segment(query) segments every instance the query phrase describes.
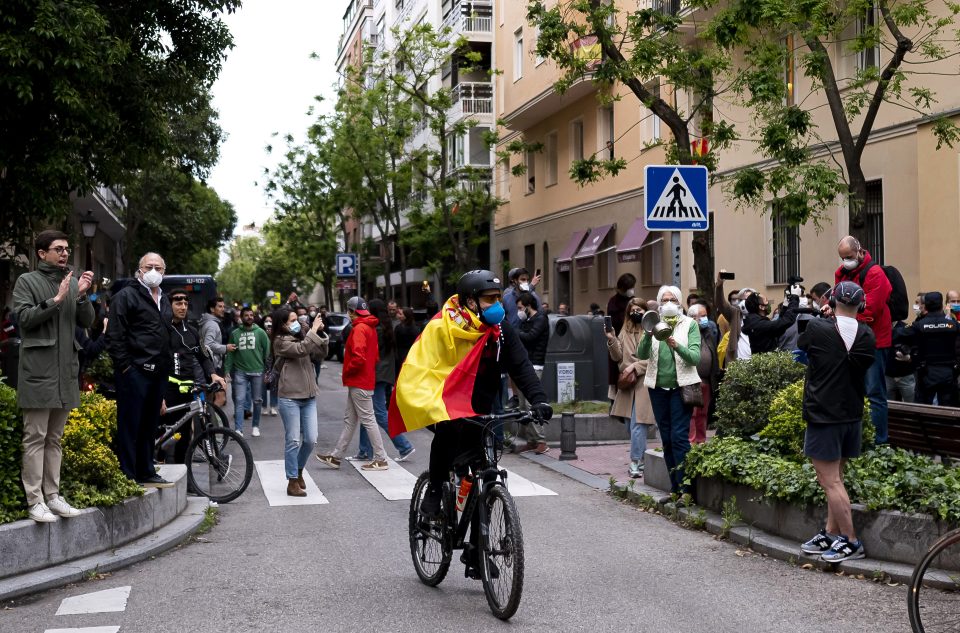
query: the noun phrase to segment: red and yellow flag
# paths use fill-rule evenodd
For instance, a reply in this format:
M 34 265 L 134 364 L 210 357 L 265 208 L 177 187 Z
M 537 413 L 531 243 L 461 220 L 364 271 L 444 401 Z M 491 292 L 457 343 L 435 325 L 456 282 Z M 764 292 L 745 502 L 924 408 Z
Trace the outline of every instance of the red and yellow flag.
M 453 296 L 446 302 L 441 310 L 427 325 L 411 348 L 398 376 L 390 404 L 388 416 L 388 429 L 391 437 L 447 420 L 478 415 L 472 408 L 472 395 L 482 353 L 489 336 L 499 336 L 499 327 L 484 325 L 474 313 L 459 306 L 457 297 Z

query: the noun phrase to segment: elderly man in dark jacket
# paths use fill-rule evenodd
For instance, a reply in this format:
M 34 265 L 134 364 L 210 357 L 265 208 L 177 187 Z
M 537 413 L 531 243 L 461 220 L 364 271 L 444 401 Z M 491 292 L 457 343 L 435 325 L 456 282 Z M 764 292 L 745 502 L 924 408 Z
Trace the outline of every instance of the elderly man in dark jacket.
M 60 468 L 62 456 L 61 439 L 69 412 L 80 405 L 78 378 L 79 364 L 74 338 L 75 327 L 90 327 L 96 314 L 86 295 L 94 277 L 91 271 L 84 272 L 77 280 L 68 267 L 70 250 L 67 235 L 58 231 L 43 231 L 36 237 L 35 246 L 39 261 L 37 270 L 21 275 L 17 280 L 13 291 L 14 309 L 20 327 L 22 342 L 19 369 L 18 405 L 23 411 L 23 443 L 22 476 L 30 517 L 36 522 L 55 522 L 58 516 L 71 517 L 80 514 L 59 495 Z
M 519 320 L 518 334 L 539 380 L 542 376 L 549 337 L 549 323 L 547 315 L 539 310 L 539 303 L 533 293 L 525 292 L 519 294 L 517 301 Z M 527 440 L 526 446 L 521 447 L 520 452 L 533 451 L 541 455 L 549 450 L 545 440 L 545 435 L 541 424 L 531 423 L 522 427 L 520 432 L 521 438 Z M 521 409 L 529 409 L 529 404 L 522 394 L 519 394 Z

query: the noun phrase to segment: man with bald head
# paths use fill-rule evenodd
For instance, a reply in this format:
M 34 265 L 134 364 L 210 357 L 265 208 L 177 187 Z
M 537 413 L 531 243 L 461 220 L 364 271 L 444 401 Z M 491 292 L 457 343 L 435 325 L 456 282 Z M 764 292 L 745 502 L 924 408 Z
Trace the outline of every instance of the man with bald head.
M 164 259 L 156 253 L 147 253 L 140 260 L 134 281 L 115 295 L 111 303 L 111 321 L 107 336 L 107 346 L 113 362 L 117 392 L 117 408 L 118 424 L 116 450 L 121 469 L 126 476 L 144 486 L 167 487 L 174 485 L 158 476 L 153 458 L 155 438 L 168 376 L 171 356 L 168 328 L 173 316 L 170 302 L 160 289 L 165 269 Z
M 956 290 L 948 290 L 946 297 L 946 308 L 947 316 L 955 320 L 960 321 L 960 293 Z
M 887 302 L 892 291 L 892 287 L 882 267 L 875 264 L 870 254 L 854 236 L 846 236 L 838 243 L 838 254 L 842 262 L 835 274 L 835 282 L 852 281 L 861 286 L 865 294 L 865 304 L 857 319 L 871 327 L 876 340 L 875 361 L 866 372 L 866 390 L 870 405 L 870 413 L 876 432 L 876 444 L 883 444 L 888 442 L 887 421 L 887 400 L 885 370 L 892 345 L 892 320 Z

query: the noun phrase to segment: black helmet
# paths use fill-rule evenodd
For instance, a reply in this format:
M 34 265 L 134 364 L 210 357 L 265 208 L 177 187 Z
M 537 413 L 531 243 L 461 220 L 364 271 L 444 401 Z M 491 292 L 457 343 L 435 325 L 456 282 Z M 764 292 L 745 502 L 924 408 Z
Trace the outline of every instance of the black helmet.
M 458 301 L 462 307 L 466 307 L 466 303 L 467 299 L 473 299 L 477 302 L 479 297 L 484 291 L 491 290 L 502 290 L 502 285 L 501 281 L 497 275 L 491 271 L 487 270 L 474 270 L 466 273 L 459 279 L 457 286 Z
M 529 275 L 529 271 L 525 268 L 521 267 L 514 267 L 508 271 L 508 280 L 512 282 L 516 280 L 519 276 L 524 274 Z

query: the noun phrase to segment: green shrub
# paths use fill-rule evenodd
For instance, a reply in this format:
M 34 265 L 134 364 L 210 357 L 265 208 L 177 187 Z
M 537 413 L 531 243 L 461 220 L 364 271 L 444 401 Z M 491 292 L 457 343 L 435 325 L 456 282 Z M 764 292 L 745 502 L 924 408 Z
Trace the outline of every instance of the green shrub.
M 71 504 L 77 507 L 106 506 L 117 504 L 126 497 L 143 494 L 143 490 L 134 482 L 126 478 L 119 469 L 118 461 L 111 448 L 113 437 L 116 432 L 116 403 L 94 393 L 84 392 L 81 396 L 81 406 L 70 413 L 62 439 L 63 459 L 61 470 L 61 491 Z M 18 520 L 26 517 L 26 502 L 21 479 L 22 433 L 22 415 L 16 403 L 16 391 L 4 384 L 0 384 L 0 523 Z
M 0 523 L 14 521 L 26 517 L 26 501 L 21 479 L 22 441 L 23 436 L 22 417 L 17 402 L 16 391 L 0 381 Z
M 799 461 L 806 459 L 803 454 L 804 437 L 806 426 L 802 413 L 804 381 L 800 380 L 780 390 L 771 403 L 768 416 L 769 423 L 759 432 L 760 439 L 768 440 L 770 446 L 776 450 L 783 458 Z M 875 432 L 869 413 L 869 404 L 865 398 L 863 421 L 862 446 L 864 451 L 874 446 Z
M 844 474 L 844 482 L 852 502 L 864 504 L 869 510 L 897 510 L 910 513 L 925 513 L 954 524 L 960 523 L 960 469 L 933 462 L 930 458 L 887 446 L 881 446 L 847 462 Z M 684 466 L 688 477 L 717 477 L 732 482 L 746 485 L 759 491 L 762 495 L 801 505 L 823 505 L 825 499 L 810 462 L 796 462 L 764 450 L 764 443 L 733 437 L 724 437 L 694 446 L 687 455 Z
M 789 352 L 773 352 L 754 355 L 748 360 L 740 360 L 728 366 L 718 394 L 716 409 L 716 425 L 719 434 L 749 438 L 767 425 L 767 418 L 771 403 L 781 389 L 803 378 L 805 371 L 805 366 L 796 362 Z

